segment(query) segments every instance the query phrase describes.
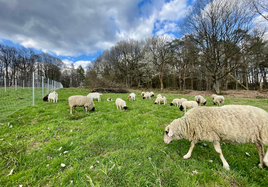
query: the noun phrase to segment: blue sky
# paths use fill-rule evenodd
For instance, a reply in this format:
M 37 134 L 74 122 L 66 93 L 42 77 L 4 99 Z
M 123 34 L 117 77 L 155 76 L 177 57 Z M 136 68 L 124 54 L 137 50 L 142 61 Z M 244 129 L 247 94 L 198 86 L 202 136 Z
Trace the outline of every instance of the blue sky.
M 76 66 L 81 65 L 85 68 L 90 63 L 103 51 L 115 45 L 118 41 L 129 38 L 140 40 L 153 35 L 161 36 L 165 34 L 173 36 L 178 36 L 177 24 L 182 18 L 193 1 L 181 0 L 99 0 L 66 0 L 62 1 L 48 0 L 0 0 L 0 42 L 4 44 L 19 46 L 20 45 L 49 53 L 59 58 L 69 66 L 72 62 Z
M 17 46 L 21 45 L 27 48 L 31 48 L 49 53 L 61 59 L 68 67 L 72 62 L 76 67 L 81 65 L 85 68 L 100 54 L 105 50 L 110 48 L 115 45 L 118 41 L 130 38 L 138 40 L 141 40 L 152 35 L 160 36 L 167 35 L 178 37 L 178 24 L 195 0 L 96 0 L 15 0 L 0 0 L 0 42 L 4 44 L 13 45 Z

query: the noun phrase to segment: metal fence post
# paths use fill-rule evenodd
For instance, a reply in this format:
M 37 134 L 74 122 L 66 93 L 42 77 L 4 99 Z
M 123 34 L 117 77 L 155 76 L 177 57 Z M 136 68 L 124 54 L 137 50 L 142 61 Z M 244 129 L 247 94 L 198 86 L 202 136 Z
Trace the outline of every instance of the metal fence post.
M 6 78 L 4 78 L 5 91 L 6 93 Z
M 47 94 L 49 94 L 49 79 L 48 77 L 47 89 Z
M 32 81 L 33 86 L 32 84 L 33 96 L 33 106 L 34 104 L 34 71 L 32 76 L 33 78 L 33 83 Z
M 42 99 L 44 96 L 44 77 L 42 75 Z

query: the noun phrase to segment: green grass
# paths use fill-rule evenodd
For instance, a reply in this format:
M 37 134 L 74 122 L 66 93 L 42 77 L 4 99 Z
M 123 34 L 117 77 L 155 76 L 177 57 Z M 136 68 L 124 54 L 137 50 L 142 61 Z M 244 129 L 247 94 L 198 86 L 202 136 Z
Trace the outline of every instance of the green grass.
M 177 107 L 168 105 L 173 99 L 183 97 L 193 101 L 194 96 L 163 93 L 168 99 L 167 105 L 155 105 L 153 100 L 143 100 L 138 91 L 135 102 L 126 100 L 127 94 L 103 94 L 101 103 L 94 100 L 96 111 L 85 112 L 82 107 L 77 108 L 78 113 L 70 114 L 68 102 L 68 97 L 72 95 L 86 95 L 90 92 L 85 89 L 70 89 L 58 89 L 59 98 L 58 103 L 50 103 L 36 100 L 34 106 L 30 105 L 8 115 L 4 124 L 0 125 L 0 139 L 5 139 L 0 142 L 0 186 L 116 186 L 243 186 L 268 186 L 268 169 L 258 169 L 259 159 L 256 147 L 252 144 L 233 145 L 229 144 L 222 144 L 223 153 L 230 166 L 231 170 L 227 171 L 222 167 L 222 163 L 212 144 L 208 142 L 201 142 L 197 144 L 190 159 L 186 160 L 182 158 L 188 151 L 190 144 L 189 140 L 178 140 L 166 145 L 163 141 L 164 128 L 174 120 L 185 115 Z M 226 98 L 225 104 L 232 104 L 253 105 L 268 110 L 268 101 L 263 99 Z M 118 97 L 125 99 L 128 107 L 127 111 L 116 110 L 114 100 Z M 205 97 L 208 101 L 208 106 L 214 105 L 209 97 Z M 108 96 L 112 98 L 112 102 L 107 101 Z M 7 176 L 13 168 L 13 175 Z M 61 163 L 65 163 L 66 167 L 61 167 Z M 192 171 L 198 171 L 197 175 Z M 248 157 L 245 152 L 250 153 Z

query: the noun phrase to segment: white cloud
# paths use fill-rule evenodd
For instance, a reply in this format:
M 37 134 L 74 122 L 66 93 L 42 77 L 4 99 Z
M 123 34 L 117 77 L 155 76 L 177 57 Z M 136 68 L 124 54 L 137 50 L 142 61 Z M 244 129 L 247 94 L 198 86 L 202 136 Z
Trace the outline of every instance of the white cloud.
M 163 21 L 166 20 L 173 21 L 177 21 L 181 18 L 182 18 L 185 13 L 187 9 L 187 1 L 185 0 L 174 0 L 169 2 L 165 4 L 164 4 L 160 12 L 159 13 L 159 20 Z
M 66 66 L 70 68 L 72 63 L 73 64 L 74 64 L 75 69 L 76 68 L 80 65 L 85 69 L 87 69 L 87 67 L 91 65 L 91 61 L 84 61 L 82 60 L 74 62 L 72 60 L 66 59 L 61 60 L 63 61 Z

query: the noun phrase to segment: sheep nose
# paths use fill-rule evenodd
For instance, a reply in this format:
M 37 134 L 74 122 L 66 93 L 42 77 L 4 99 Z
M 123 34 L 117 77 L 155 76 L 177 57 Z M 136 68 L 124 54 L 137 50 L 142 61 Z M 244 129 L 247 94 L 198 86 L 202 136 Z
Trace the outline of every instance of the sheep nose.
M 95 107 L 94 108 L 93 106 L 92 111 L 95 111 Z

